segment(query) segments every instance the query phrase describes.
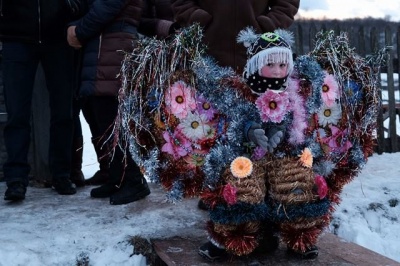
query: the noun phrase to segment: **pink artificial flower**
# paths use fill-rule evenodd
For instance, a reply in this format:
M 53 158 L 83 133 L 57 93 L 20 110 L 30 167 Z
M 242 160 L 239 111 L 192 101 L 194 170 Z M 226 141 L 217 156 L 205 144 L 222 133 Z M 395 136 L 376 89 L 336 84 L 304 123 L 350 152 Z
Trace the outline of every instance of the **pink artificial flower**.
M 344 153 L 348 151 L 352 146 L 352 144 L 347 138 L 349 134 L 348 129 L 342 130 L 332 125 L 330 125 L 331 132 L 331 136 L 323 138 L 322 139 L 323 143 L 327 144 L 329 148 L 330 151 L 338 152 L 340 153 Z
M 200 115 L 204 115 L 207 119 L 207 121 L 211 121 L 217 112 L 212 106 L 211 103 L 206 100 L 203 96 L 199 96 L 198 98 L 197 96 L 197 108 L 198 112 Z
M 315 178 L 315 183 L 317 187 L 317 192 L 319 196 L 320 199 L 322 199 L 326 197 L 328 190 L 327 184 L 324 177 L 319 175 L 316 175 Z
M 323 102 L 327 105 L 325 106 L 331 107 L 333 106 L 337 97 L 339 88 L 336 80 L 334 76 L 325 72 L 324 84 L 322 86 L 322 96 Z
M 163 137 L 166 142 L 162 147 L 162 151 L 172 155 L 173 156 L 175 160 L 187 155 L 188 153 L 192 151 L 192 149 L 190 141 L 186 139 L 183 135 L 183 134 L 178 131 L 176 131 L 171 135 L 168 131 L 164 131 L 163 136 Z
M 237 198 L 236 195 L 237 189 L 233 186 L 229 184 L 228 184 L 224 186 L 223 191 L 222 193 L 223 197 L 228 204 L 228 205 L 232 205 L 236 203 L 237 202 Z
M 189 112 L 196 108 L 196 102 L 192 94 L 192 88 L 182 81 L 177 81 L 168 89 L 165 95 L 165 103 L 168 111 L 170 112 L 180 119 L 185 118 Z
M 283 119 L 286 113 L 288 112 L 289 100 L 288 94 L 286 92 L 276 93 L 270 90 L 268 90 L 260 96 L 256 101 L 256 105 L 261 114 L 262 121 L 267 122 L 272 121 L 270 122 L 280 123 Z

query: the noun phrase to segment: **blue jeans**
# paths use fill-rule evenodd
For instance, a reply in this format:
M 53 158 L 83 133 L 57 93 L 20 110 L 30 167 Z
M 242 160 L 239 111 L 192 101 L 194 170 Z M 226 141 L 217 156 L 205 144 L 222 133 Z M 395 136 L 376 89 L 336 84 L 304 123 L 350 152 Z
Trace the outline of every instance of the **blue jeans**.
M 50 171 L 53 178 L 69 178 L 71 163 L 71 150 L 73 129 L 72 108 L 74 71 L 73 62 L 73 49 L 63 42 L 47 44 L 35 44 L 5 41 L 3 45 L 3 75 L 5 104 L 8 117 L 4 130 L 4 139 L 8 157 L 3 167 L 4 177 L 7 184 L 17 181 L 21 181 L 27 186 L 29 181 L 28 176 L 31 168 L 28 162 L 28 153 L 30 145 L 31 131 L 32 98 L 35 76 L 39 62 L 43 67 L 47 89 L 49 93 L 50 116 L 49 163 Z

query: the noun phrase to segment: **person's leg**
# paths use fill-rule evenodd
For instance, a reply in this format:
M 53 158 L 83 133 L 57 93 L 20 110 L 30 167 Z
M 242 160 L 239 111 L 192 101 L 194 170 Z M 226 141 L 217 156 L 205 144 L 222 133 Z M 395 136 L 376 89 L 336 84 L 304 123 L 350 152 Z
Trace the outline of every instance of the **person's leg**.
M 49 44 L 41 46 L 42 64 L 49 93 L 50 117 L 49 165 L 52 174 L 53 186 L 58 193 L 64 195 L 76 194 L 75 186 L 70 182 L 71 158 L 71 152 L 73 133 L 72 103 L 74 91 L 74 82 L 73 49 L 66 44 L 68 43 L 61 43 Z
M 150 193 L 147 183 L 140 170 L 139 166 L 133 161 L 127 148 L 122 149 L 117 145 L 113 151 L 109 170 L 110 178 L 108 183 L 98 188 L 93 189 L 91 192 L 91 197 L 110 197 L 110 204 L 116 205 L 129 203 L 140 199 L 146 196 Z M 104 140 L 108 140 L 109 145 L 112 145 L 113 139 L 113 127 L 114 121 L 117 115 L 118 107 L 118 100 L 114 97 L 93 97 L 93 109 L 95 112 L 95 118 L 102 134 L 101 135 Z
M 80 119 L 80 112 L 81 108 L 79 99 L 76 97 L 74 97 L 73 102 L 73 127 L 74 125 L 73 133 L 73 138 L 71 154 L 72 154 L 71 163 L 71 171 L 70 175 L 71 181 L 78 187 L 83 187 L 85 184 L 85 179 L 82 171 L 83 153 L 83 140 L 82 129 Z
M 19 42 L 3 42 L 3 77 L 4 93 L 7 116 L 7 122 L 4 129 L 4 140 L 8 158 L 3 166 L 4 177 L 7 184 L 8 188 L 5 194 L 5 200 L 20 200 L 25 198 L 25 194 L 29 181 L 28 177 L 30 170 L 30 166 L 27 159 L 29 150 L 31 135 L 31 126 L 30 122 L 33 86 L 38 63 L 37 49 L 36 45 L 17 43 Z
M 109 181 L 109 162 L 110 164 L 109 152 L 107 148 L 107 145 L 103 145 L 105 140 L 102 137 L 102 131 L 101 133 L 96 121 L 92 102 L 95 97 L 86 97 L 82 104 L 82 112 L 85 119 L 89 126 L 92 136 L 91 140 L 94 147 L 99 165 L 99 170 L 90 178 L 85 180 L 85 185 L 103 185 Z

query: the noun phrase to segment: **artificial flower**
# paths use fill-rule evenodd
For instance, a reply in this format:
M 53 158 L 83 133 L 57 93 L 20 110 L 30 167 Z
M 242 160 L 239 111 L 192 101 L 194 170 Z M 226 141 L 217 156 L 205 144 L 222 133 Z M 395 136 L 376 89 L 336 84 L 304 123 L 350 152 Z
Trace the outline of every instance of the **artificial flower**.
M 186 139 L 183 135 L 183 134 L 178 131 L 175 131 L 172 135 L 169 131 L 164 131 L 163 133 L 163 137 L 166 142 L 162 147 L 162 151 L 172 155 L 173 156 L 175 160 L 187 155 L 188 153 L 192 151 L 191 145 L 190 141 Z
M 325 75 L 324 82 L 322 86 L 322 99 L 326 106 L 331 107 L 335 104 L 335 101 L 338 95 L 338 84 L 334 76 L 325 72 Z
M 319 196 L 320 199 L 322 199 L 326 197 L 328 190 L 327 184 L 324 177 L 319 175 L 316 175 L 315 178 L 315 183 L 317 187 L 317 192 Z
M 353 104 L 353 105 L 361 101 L 363 95 L 360 83 L 356 83 L 355 81 L 351 80 L 346 80 L 348 81 L 344 82 L 344 93 L 345 97 L 344 97 L 348 104 Z
M 197 112 L 198 110 L 199 114 L 203 115 L 207 118 L 207 122 L 208 121 L 212 120 L 214 116 L 217 112 L 212 106 L 211 103 L 206 100 L 203 96 L 199 96 L 198 98 L 197 96 Z
M 178 125 L 178 129 L 189 139 L 193 141 L 194 141 L 205 138 L 210 133 L 211 129 L 210 125 L 206 124 L 207 119 L 205 115 L 201 115 L 195 112 L 196 113 L 189 112 L 185 118 L 180 120 L 181 123 Z
M 287 92 L 275 93 L 269 90 L 268 90 L 256 99 L 256 103 L 255 101 L 257 107 L 261 114 L 261 119 L 265 122 L 270 122 L 280 123 L 283 119 L 285 115 L 288 111 L 289 102 L 289 98 Z
M 159 107 L 161 103 L 162 99 L 161 95 L 162 95 L 157 89 L 153 87 L 153 89 L 152 87 L 147 95 L 147 105 L 152 109 Z
M 330 125 L 331 132 L 331 136 L 323 138 L 322 141 L 329 146 L 329 150 L 331 151 L 343 153 L 350 149 L 352 147 L 352 143 L 348 140 L 349 131 L 347 130 L 349 129 L 341 130 L 337 127 L 332 125 Z
M 222 194 L 223 197 L 228 204 L 229 205 L 233 205 L 237 202 L 237 198 L 236 195 L 237 189 L 233 186 L 230 184 L 228 184 L 224 186 Z
M 176 81 L 167 91 L 165 97 L 165 103 L 168 111 L 170 112 L 180 119 L 185 118 L 187 115 L 189 113 L 196 108 L 196 102 L 192 94 L 192 88 L 182 81 Z
M 236 158 L 231 162 L 230 168 L 232 175 L 238 178 L 244 178 L 250 175 L 251 175 L 253 168 L 253 164 L 251 160 L 245 157 L 241 156 L 240 156 Z
M 318 113 L 318 121 L 319 125 L 326 127 L 328 124 L 337 124 L 337 123 L 340 119 L 342 114 L 341 109 L 339 105 L 335 103 L 330 107 L 324 104 Z
M 299 160 L 304 167 L 311 168 L 313 163 L 313 157 L 311 152 L 310 149 L 306 148 L 305 148 L 302 153 L 303 154 L 299 155 L 300 159 Z
M 266 151 L 262 148 L 260 146 L 256 146 L 254 150 L 252 155 L 252 159 L 257 160 L 255 161 L 262 159 L 260 158 L 264 157 L 267 152 L 268 151 Z
M 190 166 L 194 168 L 197 167 L 204 165 L 205 161 L 205 154 L 208 152 L 201 150 L 193 150 L 192 153 L 185 157 L 184 159 L 187 163 Z

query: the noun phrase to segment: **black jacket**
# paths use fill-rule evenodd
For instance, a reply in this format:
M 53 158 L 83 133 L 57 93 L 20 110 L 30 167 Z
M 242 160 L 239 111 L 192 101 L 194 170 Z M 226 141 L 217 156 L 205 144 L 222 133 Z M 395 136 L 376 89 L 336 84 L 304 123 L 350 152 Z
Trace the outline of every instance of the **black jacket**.
M 71 17 L 69 10 L 64 0 L 0 0 L 0 39 L 4 41 L 7 40 L 29 42 L 35 43 L 44 42 L 66 41 L 66 24 L 70 21 Z

